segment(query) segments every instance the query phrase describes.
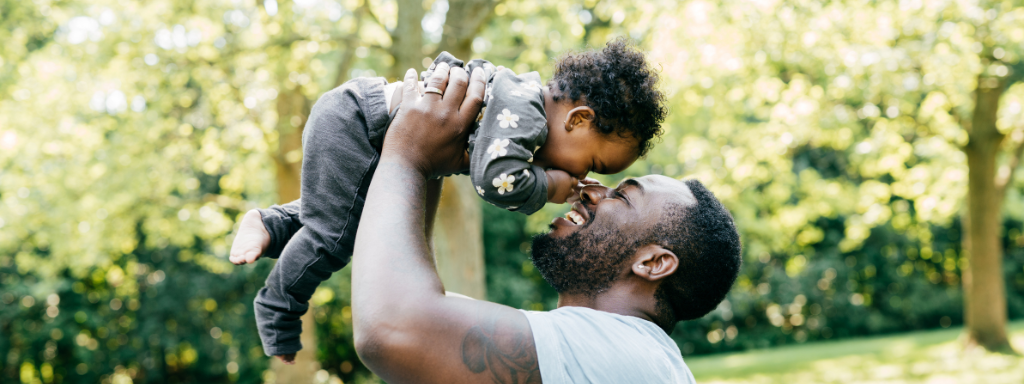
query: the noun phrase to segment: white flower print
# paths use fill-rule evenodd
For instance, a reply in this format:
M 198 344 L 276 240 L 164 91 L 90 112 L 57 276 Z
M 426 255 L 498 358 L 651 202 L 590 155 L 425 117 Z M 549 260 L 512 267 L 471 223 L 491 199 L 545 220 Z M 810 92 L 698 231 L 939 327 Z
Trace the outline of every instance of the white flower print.
M 524 178 L 528 178 L 530 175 L 530 173 L 528 169 L 524 169 Z
M 495 139 L 492 143 L 487 149 L 487 153 L 491 155 L 491 159 L 495 159 L 500 156 L 505 156 L 507 153 L 507 147 L 510 143 L 509 139 Z
M 540 84 L 535 81 L 531 81 L 525 84 L 524 83 L 524 88 L 535 92 L 539 92 L 541 90 L 540 85 Z
M 493 87 L 489 85 L 488 85 L 485 90 L 486 97 L 487 99 L 487 103 L 490 103 L 493 99 L 493 93 L 492 91 Z
M 521 92 L 514 90 L 510 92 L 511 95 L 519 97 L 523 96 L 523 94 Z
M 503 173 L 497 178 L 493 179 L 492 183 L 495 188 L 497 188 L 499 194 L 502 195 L 506 192 L 513 192 L 515 177 L 512 175 L 508 175 Z
M 532 155 L 531 153 L 531 157 L 527 160 L 528 163 L 532 163 L 534 159 L 533 153 Z M 536 146 L 533 152 L 534 154 L 538 149 L 539 151 L 540 146 Z
M 498 115 L 497 119 L 499 122 L 499 127 L 504 128 L 509 128 L 509 126 L 516 129 L 518 125 L 517 122 L 519 120 L 519 116 L 510 112 L 509 109 L 503 109 L 502 114 Z
M 483 196 L 485 192 L 480 186 L 475 186 L 476 190 L 479 195 Z
M 479 113 L 476 119 L 476 122 L 478 123 L 483 120 L 483 116 L 486 110 L 486 106 L 484 106 Z

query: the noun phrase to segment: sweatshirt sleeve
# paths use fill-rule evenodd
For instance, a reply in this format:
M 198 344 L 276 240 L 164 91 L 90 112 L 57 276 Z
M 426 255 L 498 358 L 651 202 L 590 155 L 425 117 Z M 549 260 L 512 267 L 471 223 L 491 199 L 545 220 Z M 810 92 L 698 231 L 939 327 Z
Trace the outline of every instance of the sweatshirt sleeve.
M 481 112 L 478 130 L 472 147 L 470 175 L 477 192 L 488 202 L 502 208 L 530 215 L 543 207 L 547 200 L 547 179 L 543 169 L 532 164 L 534 152 L 545 143 L 548 131 L 539 74 L 535 72 L 517 75 L 507 68 L 494 75 L 485 98 L 485 109 Z

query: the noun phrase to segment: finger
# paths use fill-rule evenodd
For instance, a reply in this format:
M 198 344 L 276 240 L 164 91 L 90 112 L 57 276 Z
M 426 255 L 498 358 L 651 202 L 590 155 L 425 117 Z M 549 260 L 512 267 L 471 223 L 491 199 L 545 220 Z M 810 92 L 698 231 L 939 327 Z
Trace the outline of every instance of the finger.
M 450 70 L 448 84 L 443 98 L 446 102 L 445 104 L 455 108 L 459 107 L 466 94 L 469 77 L 468 73 L 463 68 L 455 67 Z
M 411 103 L 420 99 L 421 95 L 419 88 L 419 83 L 417 80 L 417 75 L 415 69 L 410 68 L 405 75 L 403 85 L 403 101 Z
M 486 86 L 485 72 L 481 69 L 475 68 L 470 78 L 470 82 L 460 108 L 460 115 L 466 122 L 466 119 L 475 119 L 483 103 L 484 93 Z
M 571 204 L 576 202 L 580 200 L 580 193 L 581 189 L 577 189 L 573 188 L 573 192 L 565 201 L 565 203 Z
M 447 86 L 450 66 L 446 63 L 439 63 L 436 67 L 434 72 L 428 80 L 427 78 L 427 89 L 436 88 L 443 94 L 445 91 Z M 437 99 L 441 99 L 442 95 L 430 92 L 423 95 L 426 97 L 431 94 L 436 96 Z
M 587 177 L 579 181 L 585 185 L 601 185 L 601 182 L 597 180 L 592 178 Z

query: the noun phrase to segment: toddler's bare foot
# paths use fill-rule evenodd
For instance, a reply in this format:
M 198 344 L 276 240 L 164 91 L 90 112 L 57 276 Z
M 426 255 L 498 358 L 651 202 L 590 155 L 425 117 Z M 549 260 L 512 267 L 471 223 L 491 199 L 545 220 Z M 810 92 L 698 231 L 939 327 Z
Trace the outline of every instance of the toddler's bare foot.
M 269 245 L 270 240 L 270 236 L 263 223 L 259 211 L 254 209 L 247 212 L 240 223 L 238 231 L 234 239 L 230 253 L 229 261 L 237 265 L 252 263 L 259 258 Z

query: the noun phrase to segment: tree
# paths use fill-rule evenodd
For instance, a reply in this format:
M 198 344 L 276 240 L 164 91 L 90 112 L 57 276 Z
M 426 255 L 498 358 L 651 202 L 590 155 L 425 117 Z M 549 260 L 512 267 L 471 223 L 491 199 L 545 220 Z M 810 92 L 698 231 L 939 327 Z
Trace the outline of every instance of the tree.
M 1019 162 L 1024 132 L 1018 100 L 1004 113 L 999 109 L 1008 103 L 1006 95 L 1024 91 L 1018 83 L 1024 70 L 1020 62 L 1024 9 L 1007 3 L 819 3 L 806 1 L 714 4 L 695 0 L 663 13 L 654 24 L 670 26 L 654 38 L 655 53 L 669 73 L 680 74 L 670 85 L 683 106 L 673 112 L 698 129 L 682 136 L 679 148 L 680 172 L 715 181 L 718 194 L 739 207 L 735 212 L 748 235 L 745 245 L 750 257 L 770 261 L 770 254 L 800 254 L 824 239 L 818 218 L 845 217 L 844 251 L 858 249 L 874 227 L 891 222 L 897 230 L 931 241 L 930 224 L 946 224 L 963 212 L 965 313 L 968 341 L 991 350 L 1009 350 L 1005 332 L 1007 314 L 1000 239 L 1002 203 Z M 831 176 L 810 168 L 801 170 L 796 159 L 807 150 L 832 152 L 846 159 Z M 934 281 L 956 279 L 956 274 L 935 273 Z M 913 203 L 909 210 L 894 210 L 900 200 Z
M 481 299 L 485 296 L 480 210 L 473 187 L 463 178 L 447 179 L 438 216 L 435 234 L 439 274 L 448 289 Z M 421 69 L 424 43 L 422 21 L 426 13 L 422 1 L 408 0 L 398 2 L 396 22 L 388 29 L 388 23 L 368 10 L 365 4 L 356 11 L 362 15 L 356 22 L 361 24 L 366 16 L 372 16 L 374 22 L 389 31 L 390 45 L 386 49 L 394 64 L 385 70 L 389 79 L 401 78 L 407 68 Z M 276 157 L 278 168 L 278 193 L 280 201 L 285 202 L 298 198 L 298 161 L 289 161 L 286 155 L 301 148 L 301 128 L 308 114 L 310 103 L 301 93 L 295 93 L 293 97 L 278 97 L 278 116 L 293 116 L 299 119 L 290 121 L 278 120 L 280 148 Z M 313 326 L 315 312 L 311 310 L 302 318 L 304 350 L 297 355 L 295 365 L 273 364 L 277 378 L 283 382 L 312 382 L 313 374 L 319 369 L 314 352 L 316 348 Z M 493 8 L 492 1 L 478 2 L 454 1 L 449 4 L 449 12 L 461 17 L 456 19 L 447 18 L 446 27 L 453 20 L 459 20 L 460 27 L 456 42 L 471 41 Z M 337 86 L 343 82 L 353 53 L 358 48 L 348 44 L 339 69 Z M 357 27 L 352 34 L 341 40 L 349 44 L 359 41 L 358 36 L 362 31 Z M 463 58 L 469 58 L 468 42 L 457 46 L 467 48 L 453 54 Z M 474 5 L 472 18 L 466 17 L 468 5 Z
M 482 233 L 483 222 L 481 209 L 475 189 L 467 176 L 448 177 L 444 182 L 443 192 L 437 215 L 434 243 L 438 272 L 446 289 L 479 299 L 486 299 L 486 293 Z M 450 0 L 439 51 L 448 51 L 456 57 L 467 61 L 473 57 L 471 47 L 472 41 L 491 16 L 496 2 L 492 0 Z

